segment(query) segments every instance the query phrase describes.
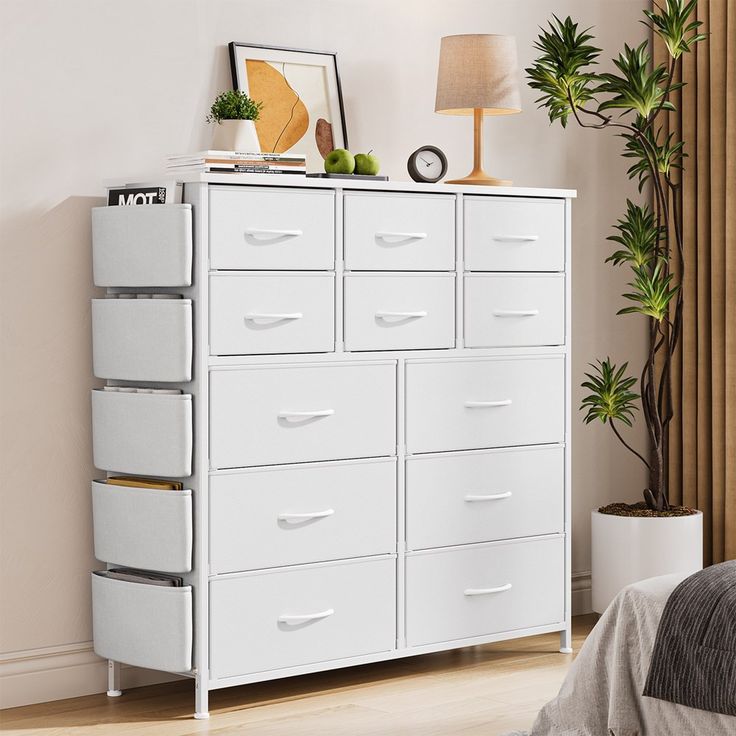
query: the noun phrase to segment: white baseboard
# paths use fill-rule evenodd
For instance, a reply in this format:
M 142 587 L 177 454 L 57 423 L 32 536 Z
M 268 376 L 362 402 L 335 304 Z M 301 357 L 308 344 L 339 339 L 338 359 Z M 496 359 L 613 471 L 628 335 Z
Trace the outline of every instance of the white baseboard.
M 0 654 L 0 708 L 9 708 L 50 701 L 107 692 L 107 662 L 94 654 L 91 641 L 40 649 L 24 650 Z M 121 682 L 124 689 L 181 679 L 171 674 L 136 668 L 123 665 L 121 669 Z
M 590 571 L 572 573 L 572 615 L 574 616 L 592 613 L 591 576 Z

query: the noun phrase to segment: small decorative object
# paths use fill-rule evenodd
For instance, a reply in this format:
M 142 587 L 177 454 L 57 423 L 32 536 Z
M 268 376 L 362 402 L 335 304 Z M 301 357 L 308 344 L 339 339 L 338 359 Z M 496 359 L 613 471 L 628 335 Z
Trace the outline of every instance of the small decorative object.
M 619 315 L 636 315 L 645 322 L 649 344 L 643 366 L 630 374 L 628 362 L 616 363 L 607 357 L 592 364 L 581 386 L 591 392 L 582 399 L 585 424 L 600 421 L 647 471 L 648 481 L 640 503 L 611 503 L 592 513 L 592 609 L 601 613 L 619 589 L 642 578 L 678 572 L 691 573 L 702 567 L 702 512 L 671 503 L 666 469 L 670 421 L 679 407 L 674 394 L 673 373 L 678 370 L 678 351 L 683 329 L 684 238 L 695 237 L 683 228 L 680 181 L 686 155 L 680 129 L 668 121 L 672 94 L 682 86 L 678 81 L 684 58 L 705 35 L 699 33 L 694 0 L 670 0 L 643 12 L 652 35 L 637 47 L 625 45 L 609 73 L 595 72 L 601 50 L 589 43 L 594 40 L 588 29 L 582 30 L 571 18 L 551 20 L 534 45 L 540 55 L 526 71 L 530 86 L 541 94 L 537 101 L 551 120 L 565 127 L 571 118 L 582 128 L 614 131 L 624 142 L 622 155 L 631 163 L 627 176 L 652 189 L 641 205 L 629 200 L 609 239 L 617 248 L 605 261 L 629 271 L 629 291 L 622 296 L 631 304 L 618 310 Z M 638 410 L 647 428 L 648 447 L 637 450 L 622 431 L 635 423 Z M 651 37 L 658 35 L 669 55 L 667 62 L 652 63 Z
M 322 170 L 324 158 L 334 149 L 346 149 L 348 145 L 343 105 L 336 58 L 336 54 L 332 53 L 231 42 L 229 46 L 234 87 L 263 102 L 265 108 L 255 124 L 262 152 L 283 153 L 294 150 L 307 154 L 307 170 Z
M 244 92 L 236 90 L 230 90 L 218 94 L 207 117 L 207 122 L 216 124 L 212 145 L 214 149 L 226 151 L 238 151 L 254 153 L 261 152 L 254 122 L 259 118 L 263 103 L 254 101 Z
M 438 182 L 447 173 L 447 159 L 444 153 L 438 148 L 434 146 L 422 146 L 411 154 L 407 163 L 408 172 L 412 179 L 417 182 L 434 183 Z
M 439 113 L 455 115 L 474 115 L 474 162 L 472 171 L 467 177 L 447 182 L 462 184 L 508 186 L 513 182 L 489 177 L 483 169 L 482 123 L 484 115 L 503 115 L 521 112 L 521 101 L 518 82 L 516 41 L 513 36 L 482 34 L 444 36 L 441 40 L 435 111 Z
M 324 160 L 324 168 L 326 173 L 339 174 L 354 174 L 356 164 L 354 156 L 347 149 L 335 149 L 328 154 Z
M 380 169 L 380 163 L 377 157 L 372 154 L 372 149 L 366 154 L 361 153 L 355 155 L 355 174 L 366 176 L 377 176 Z

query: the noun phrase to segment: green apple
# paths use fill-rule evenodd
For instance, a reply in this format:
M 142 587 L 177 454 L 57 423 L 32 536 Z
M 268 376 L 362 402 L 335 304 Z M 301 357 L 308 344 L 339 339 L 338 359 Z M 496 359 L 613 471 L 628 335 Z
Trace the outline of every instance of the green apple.
M 372 149 L 366 154 L 359 154 L 355 155 L 355 173 L 361 175 L 369 175 L 373 176 L 377 175 L 380 169 L 380 163 L 376 156 L 372 155 Z
M 356 166 L 356 161 L 353 155 L 347 149 L 335 149 L 326 156 L 324 162 L 325 173 L 344 174 L 353 174 Z

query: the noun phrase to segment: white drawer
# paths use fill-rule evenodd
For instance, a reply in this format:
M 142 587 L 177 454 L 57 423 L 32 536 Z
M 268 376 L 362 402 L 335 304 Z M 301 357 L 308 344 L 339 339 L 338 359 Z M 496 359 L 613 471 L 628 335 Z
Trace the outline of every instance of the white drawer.
M 215 579 L 210 585 L 211 676 L 216 679 L 392 650 L 395 646 L 395 557 L 386 557 L 292 568 L 285 568 L 226 579 Z
M 396 368 L 394 363 L 307 366 L 300 365 L 247 369 L 217 370 L 210 372 L 210 456 L 213 469 L 310 461 L 395 455 L 396 446 Z
M 344 197 L 345 259 L 346 268 L 353 270 L 453 270 L 455 262 L 455 197 L 442 195 L 350 193 Z
M 191 380 L 192 370 L 192 301 L 188 299 L 130 299 L 108 298 L 92 300 L 93 370 L 95 376 L 100 378 L 135 381 L 183 382 Z
M 465 277 L 465 337 L 467 347 L 541 346 L 563 344 L 565 340 L 565 283 L 564 274 L 511 276 L 486 274 L 474 274 Z
M 563 271 L 565 258 L 565 205 L 563 200 L 483 197 L 464 197 L 465 269 L 472 271 Z
M 211 269 L 278 270 L 329 270 L 334 268 L 334 193 L 330 191 L 312 191 L 296 189 L 262 189 L 246 187 L 211 187 L 209 216 L 210 264 Z
M 455 276 L 422 274 L 402 275 L 353 274 L 345 276 L 345 350 L 405 350 L 455 347 Z
M 559 538 L 477 546 L 438 551 L 414 553 L 406 557 L 406 600 L 407 642 L 410 647 L 488 635 L 495 633 L 564 622 L 564 538 Z
M 406 461 L 407 507 L 406 527 L 408 548 L 413 550 L 466 544 L 562 532 L 564 507 L 564 451 L 562 447 L 546 447 L 542 446 L 435 456 L 413 456 Z
M 214 476 L 210 480 L 210 535 L 211 573 L 221 573 L 390 553 L 396 550 L 396 459 L 383 459 L 269 468 Z
M 220 273 L 210 276 L 210 352 L 215 355 L 329 352 L 334 350 L 334 274 L 292 274 L 264 275 Z
M 541 358 L 487 359 L 462 359 L 438 361 L 406 361 L 406 384 L 407 448 L 409 453 L 418 453 L 561 442 L 564 438 L 564 356 L 553 356 Z

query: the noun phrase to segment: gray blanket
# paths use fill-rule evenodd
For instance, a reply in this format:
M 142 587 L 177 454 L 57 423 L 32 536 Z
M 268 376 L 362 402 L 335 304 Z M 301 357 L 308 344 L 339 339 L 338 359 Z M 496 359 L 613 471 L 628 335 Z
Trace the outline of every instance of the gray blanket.
M 640 582 L 623 590 L 611 604 L 589 636 L 567 675 L 558 696 L 544 707 L 539 714 L 531 732 L 532 736 L 679 736 L 734 736 L 736 729 L 735 717 L 700 710 L 642 695 L 658 627 L 667 599 L 684 576 L 669 575 Z
M 658 630 L 645 688 L 644 695 L 726 715 L 736 716 L 736 561 L 729 561 L 705 569 L 683 580 L 673 591 L 666 604 Z

